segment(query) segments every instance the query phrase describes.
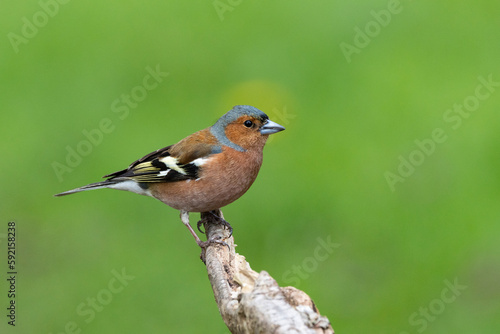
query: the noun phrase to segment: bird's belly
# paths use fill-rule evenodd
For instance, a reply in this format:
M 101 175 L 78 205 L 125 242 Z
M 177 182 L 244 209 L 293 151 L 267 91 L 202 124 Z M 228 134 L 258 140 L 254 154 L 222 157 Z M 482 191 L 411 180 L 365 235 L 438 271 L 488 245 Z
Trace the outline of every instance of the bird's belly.
M 238 180 L 233 179 L 219 180 L 205 180 L 201 178 L 197 180 L 189 180 L 170 183 L 157 184 L 152 191 L 153 196 L 168 205 L 176 209 L 192 212 L 205 212 L 217 209 L 225 206 L 231 203 L 243 195 L 251 185 L 255 179 L 247 180 L 240 179 Z

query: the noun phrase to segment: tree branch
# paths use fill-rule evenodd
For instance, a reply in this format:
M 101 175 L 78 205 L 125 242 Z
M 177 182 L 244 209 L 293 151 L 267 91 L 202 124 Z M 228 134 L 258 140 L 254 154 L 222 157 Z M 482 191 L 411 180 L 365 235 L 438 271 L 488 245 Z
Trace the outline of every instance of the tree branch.
M 230 247 L 218 244 L 210 244 L 202 254 L 206 264 L 208 275 L 221 316 L 232 334 L 261 333 L 288 334 L 293 333 L 334 334 L 328 318 L 320 315 L 314 303 L 306 293 L 293 287 L 279 287 L 276 281 L 265 271 L 258 273 L 252 270 L 249 264 L 242 255 L 235 253 L 234 239 L 224 227 L 216 222 L 216 218 L 211 213 L 202 213 L 201 218 L 208 239 L 215 239 L 224 240 Z M 220 209 L 218 215 L 222 216 Z

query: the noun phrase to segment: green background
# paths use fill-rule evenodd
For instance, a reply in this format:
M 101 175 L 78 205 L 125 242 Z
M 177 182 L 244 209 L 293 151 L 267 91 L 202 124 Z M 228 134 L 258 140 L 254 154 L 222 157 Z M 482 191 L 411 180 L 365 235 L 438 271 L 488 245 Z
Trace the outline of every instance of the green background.
M 45 21 L 39 1 L 8 1 L 0 4 L 0 104 L 1 108 L 0 267 L 0 333 L 65 333 L 74 321 L 82 333 L 229 333 L 219 315 L 197 246 L 179 219 L 178 212 L 153 199 L 124 192 L 103 190 L 54 199 L 53 194 L 99 180 L 101 176 L 123 168 L 136 159 L 210 125 L 235 104 L 253 104 L 286 128 L 267 144 L 260 176 L 246 195 L 222 211 L 233 227 L 238 249 L 257 271 L 266 270 L 283 286 L 292 284 L 308 293 L 338 333 L 497 333 L 500 326 L 500 251 L 500 185 L 499 86 L 480 87 L 480 77 L 500 83 L 500 3 L 491 0 L 454 2 L 402 1 L 393 7 L 386 1 L 276 1 L 271 3 L 223 0 L 227 10 L 216 9 L 213 1 L 120 1 L 72 1 L 60 5 Z M 7 327 L 6 238 L 8 220 L 17 223 L 17 328 Z M 113 102 L 142 84 L 148 68 L 158 67 L 169 75 L 125 116 L 112 110 Z M 58 177 L 53 164 L 67 165 L 68 148 L 75 149 L 86 140 L 83 132 L 98 129 L 102 119 L 110 119 L 112 126 L 75 166 Z M 108 284 L 121 269 L 133 277 L 90 321 L 76 311 L 88 298 L 109 297 Z M 387 172 L 397 175 L 402 160 L 412 158 L 419 164 L 391 188 L 386 179 Z M 17 47 L 12 40 L 34 16 L 41 27 Z M 448 110 L 465 101 L 473 111 L 447 122 Z M 327 256 L 316 249 L 329 239 L 335 246 Z M 346 57 L 341 46 L 357 44 L 357 51 Z M 441 142 L 428 142 L 436 128 L 442 130 Z M 420 153 L 415 140 L 426 143 L 428 154 Z M 476 89 L 489 97 L 475 100 Z M 358 30 L 373 29 L 363 39 Z M 455 282 L 460 288 L 454 292 L 447 287 Z M 388 19 L 387 8 L 396 9 Z

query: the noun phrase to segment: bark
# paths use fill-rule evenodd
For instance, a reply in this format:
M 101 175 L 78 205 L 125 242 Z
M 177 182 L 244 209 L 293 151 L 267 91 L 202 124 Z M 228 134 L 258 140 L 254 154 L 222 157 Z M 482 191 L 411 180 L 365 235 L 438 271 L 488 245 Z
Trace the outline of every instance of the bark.
M 255 333 L 261 333 L 288 334 L 292 333 L 333 334 L 334 332 L 327 317 L 321 315 L 310 297 L 304 292 L 293 287 L 279 287 L 276 281 L 265 271 L 258 273 L 251 269 L 244 256 L 235 253 L 235 246 L 233 236 L 229 237 L 229 232 L 222 224 L 217 224 L 214 216 L 209 213 L 202 213 L 202 222 L 209 240 L 224 240 L 229 247 L 219 244 L 210 244 L 202 253 L 202 257 L 205 261 L 208 275 L 221 316 L 232 334 Z M 222 211 L 217 213 L 222 217 Z

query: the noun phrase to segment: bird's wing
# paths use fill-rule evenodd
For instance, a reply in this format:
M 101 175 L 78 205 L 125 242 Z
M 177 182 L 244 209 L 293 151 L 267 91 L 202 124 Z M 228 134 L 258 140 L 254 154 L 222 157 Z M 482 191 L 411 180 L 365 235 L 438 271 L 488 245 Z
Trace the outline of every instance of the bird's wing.
M 141 158 L 134 162 L 126 169 L 103 176 L 109 180 L 121 181 L 126 179 L 133 180 L 137 182 L 172 182 L 190 179 L 197 179 L 199 176 L 199 172 L 202 165 L 208 160 L 210 155 L 220 153 L 220 147 L 209 144 L 195 142 L 189 144 L 189 150 L 182 150 L 183 145 L 179 146 L 180 143 L 157 150 Z

